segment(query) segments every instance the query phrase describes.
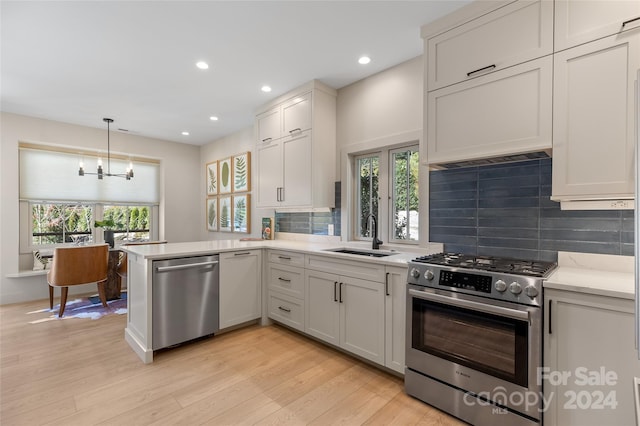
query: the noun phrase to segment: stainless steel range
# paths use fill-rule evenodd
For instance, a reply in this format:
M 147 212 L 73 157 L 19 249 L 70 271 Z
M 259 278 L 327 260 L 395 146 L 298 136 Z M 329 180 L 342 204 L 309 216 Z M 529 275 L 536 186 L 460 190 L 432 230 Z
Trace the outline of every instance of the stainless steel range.
M 538 379 L 538 368 L 542 366 L 542 283 L 555 267 L 556 263 L 446 253 L 415 258 L 409 265 L 407 293 L 407 323 L 405 388 L 407 393 L 474 425 L 527 425 L 540 424 L 542 417 L 542 386 Z

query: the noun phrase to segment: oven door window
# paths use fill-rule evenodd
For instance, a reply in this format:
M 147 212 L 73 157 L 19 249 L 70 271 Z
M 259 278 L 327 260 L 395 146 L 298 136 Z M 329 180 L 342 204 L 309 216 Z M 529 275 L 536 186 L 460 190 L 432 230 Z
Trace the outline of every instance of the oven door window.
M 528 323 L 523 321 L 413 298 L 412 325 L 412 348 L 448 360 L 508 381 L 524 387 L 528 387 Z

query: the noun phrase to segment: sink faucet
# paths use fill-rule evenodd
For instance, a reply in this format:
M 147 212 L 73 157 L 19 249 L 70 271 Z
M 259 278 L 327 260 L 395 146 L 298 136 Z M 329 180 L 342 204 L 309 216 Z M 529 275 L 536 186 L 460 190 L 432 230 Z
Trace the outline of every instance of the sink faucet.
M 376 216 L 372 213 L 368 214 L 367 218 L 367 221 L 370 217 L 372 220 L 373 232 L 372 245 L 372 249 L 375 250 L 379 249 L 379 246 L 384 242 L 378 239 L 377 226 L 377 221 Z

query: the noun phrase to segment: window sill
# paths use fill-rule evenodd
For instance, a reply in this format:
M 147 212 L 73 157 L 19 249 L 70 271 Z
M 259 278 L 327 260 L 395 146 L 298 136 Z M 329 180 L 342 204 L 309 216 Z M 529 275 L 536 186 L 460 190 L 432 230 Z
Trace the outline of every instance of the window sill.
M 8 274 L 5 276 L 8 278 L 21 278 L 37 276 L 41 275 L 45 275 L 50 271 L 48 270 L 24 270 L 16 273 Z

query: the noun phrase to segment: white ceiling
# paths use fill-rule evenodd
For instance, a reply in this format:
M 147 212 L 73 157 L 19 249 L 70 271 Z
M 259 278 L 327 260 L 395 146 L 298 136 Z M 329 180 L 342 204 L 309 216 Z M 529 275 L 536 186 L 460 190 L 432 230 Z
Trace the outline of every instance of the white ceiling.
M 104 129 L 103 117 L 114 118 L 112 129 L 126 129 L 133 134 L 191 144 L 202 145 L 251 125 L 256 107 L 314 78 L 337 89 L 421 54 L 420 26 L 467 4 L 469 0 L 388 1 L 9 1 L 0 2 L 1 24 L 1 110 L 9 112 Z M 370 56 L 372 61 L 367 67 L 356 63 L 362 54 Z M 204 72 L 194 66 L 200 60 L 208 61 L 210 68 Z M 274 90 L 267 95 L 259 90 L 266 83 Z M 216 123 L 208 119 L 213 115 L 220 117 Z M 182 136 L 181 131 L 190 131 L 190 136 Z

